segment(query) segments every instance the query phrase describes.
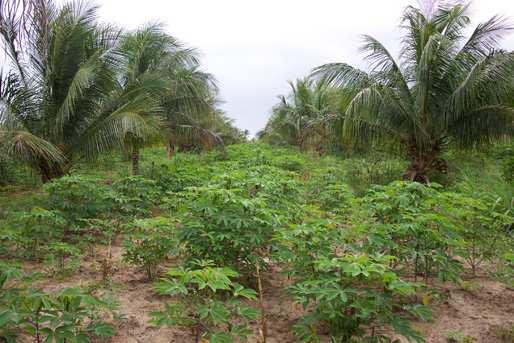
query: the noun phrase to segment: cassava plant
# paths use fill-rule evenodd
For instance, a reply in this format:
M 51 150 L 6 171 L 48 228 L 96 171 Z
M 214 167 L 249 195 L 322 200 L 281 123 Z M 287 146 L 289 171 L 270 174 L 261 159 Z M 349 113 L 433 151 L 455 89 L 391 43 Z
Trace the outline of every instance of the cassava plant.
M 329 220 L 315 220 L 311 219 L 299 225 L 294 225 L 280 232 L 276 238 L 280 242 L 278 257 L 284 264 L 285 271 L 293 277 L 294 282 L 286 291 L 293 296 L 296 302 L 302 306 L 306 312 L 295 326 L 298 339 L 305 342 L 320 342 L 322 327 L 326 328 L 332 342 L 348 343 L 357 338 L 372 342 L 386 342 L 388 338 L 388 329 L 392 328 L 398 334 L 417 341 L 422 341 L 422 337 L 410 327 L 409 318 L 413 315 L 426 319 L 430 317 L 429 310 L 420 304 L 405 305 L 409 296 L 415 293 L 415 285 L 403 280 L 389 267 L 396 257 L 379 254 L 369 254 L 361 252 L 357 243 L 363 238 L 347 229 L 342 230 Z
M 254 265 L 258 263 L 265 265 L 263 257 L 270 245 L 270 240 L 279 223 L 277 213 L 266 205 L 266 201 L 258 195 L 253 198 L 249 198 L 239 189 L 224 189 L 212 187 L 189 188 L 181 217 L 180 241 L 185 244 L 185 248 L 190 258 L 197 259 L 211 259 L 218 265 L 229 266 L 242 271 L 248 274 L 255 270 Z
M 162 279 L 155 284 L 155 289 L 158 294 L 166 296 L 173 296 L 175 300 L 168 302 L 163 309 L 152 313 L 154 323 L 160 326 L 177 326 L 190 328 L 195 342 L 198 343 L 205 339 L 212 343 L 218 343 L 233 342 L 235 338 L 245 340 L 252 332 L 249 326 L 249 321 L 256 319 L 258 315 L 258 311 L 243 304 L 242 300 L 256 300 L 256 292 L 246 288 L 234 282 L 234 278 L 238 277 L 238 273 L 231 269 L 215 267 L 210 261 L 196 261 L 191 268 L 171 268 Z
M 77 222 L 83 219 L 98 218 L 112 212 L 115 208 L 115 202 L 113 201 L 116 197 L 106 184 L 99 179 L 77 175 L 72 175 L 60 178 L 46 184 L 44 188 L 48 194 L 48 202 L 52 207 L 61 211 L 70 222 Z
M 66 274 L 75 272 L 79 268 L 81 256 L 81 252 L 79 248 L 73 245 L 63 242 L 53 242 L 48 245 L 43 262 L 47 269 L 48 273 L 52 276 L 59 274 Z
M 155 217 L 155 218 L 136 220 L 131 224 L 127 226 L 127 236 L 124 243 L 125 250 L 123 256 L 123 261 L 132 265 L 138 266 L 144 269 L 149 280 L 152 280 L 156 275 L 159 264 L 166 260 L 167 257 L 178 254 L 179 250 L 179 245 L 176 226 L 172 219 L 163 217 Z
M 426 283 L 433 275 L 442 280 L 458 280 L 462 271 L 462 264 L 457 258 L 459 249 L 466 243 L 451 216 L 451 212 L 457 208 L 445 201 L 446 195 L 440 191 L 440 186 L 434 184 L 427 186 L 418 183 L 397 181 L 385 186 L 376 186 L 363 198 L 364 214 L 367 219 L 362 220 L 360 229 L 366 236 L 363 247 L 367 252 L 379 252 L 396 257 L 391 265 L 396 271 L 413 274 L 415 281 L 418 276 L 423 276 Z
M 102 319 L 102 312 L 112 312 L 105 302 L 78 289 L 62 289 L 54 295 L 38 291 L 29 291 L 22 301 L 19 314 L 21 318 L 19 329 L 34 337 L 37 343 L 49 342 L 53 343 L 90 342 L 92 337 L 105 338 L 114 336 L 115 332 L 113 326 Z
M 323 323 L 328 326 L 329 335 L 332 341 L 344 343 L 351 342 L 352 338 L 362 337 L 371 341 L 378 341 L 387 337 L 387 330 L 390 326 L 398 334 L 416 341 L 423 341 L 422 337 L 410 327 L 408 319 L 411 315 L 419 316 L 427 320 L 430 316 L 430 311 L 421 304 L 409 305 L 402 305 L 400 299 L 414 293 L 415 286 L 399 278 L 388 266 L 392 256 L 370 256 L 366 255 L 354 256 L 347 256 L 330 259 L 322 258 L 314 261 L 319 276 L 315 279 L 304 279 L 297 282 L 288 289 L 298 303 L 302 305 L 308 312 L 296 326 L 298 337 L 303 341 L 315 341 L 319 335 L 319 325 Z
M 55 293 L 48 293 L 26 287 L 26 283 L 33 281 L 37 275 L 28 275 L 22 272 L 19 267 L 1 263 L 0 268 L 0 338 L 10 343 L 17 342 L 17 337 L 21 334 L 33 337 L 36 343 L 56 343 L 91 342 L 92 338 L 107 338 L 115 335 L 114 327 L 105 320 L 109 317 L 113 318 L 117 316 L 116 305 L 89 294 L 79 289 L 71 288 L 63 289 Z
M 17 248 L 15 253 L 28 258 L 40 258 L 47 245 L 53 241 L 63 239 L 67 226 L 67 222 L 59 211 L 53 210 L 47 210 L 38 206 L 27 212 L 16 212 L 8 222 L 8 229 L 6 233 L 11 241 Z

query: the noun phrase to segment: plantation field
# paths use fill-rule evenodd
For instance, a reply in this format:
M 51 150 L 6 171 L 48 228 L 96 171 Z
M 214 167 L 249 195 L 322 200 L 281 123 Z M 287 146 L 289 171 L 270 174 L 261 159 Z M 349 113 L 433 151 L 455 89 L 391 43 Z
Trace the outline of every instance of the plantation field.
M 41 186 L 29 183 L 30 176 L 20 176 L 21 184 L 4 188 L 0 194 L 0 338 L 12 342 L 42 342 L 49 336 L 59 342 L 261 342 L 264 335 L 267 342 L 371 342 L 407 341 L 448 342 L 514 342 L 514 248 L 512 204 L 513 186 L 505 172 L 503 158 L 490 151 L 466 156 L 448 152 L 449 165 L 458 158 L 459 168 L 451 167 L 446 174 L 434 176 L 431 185 L 400 181 L 406 162 L 386 155 L 371 154 L 347 157 L 324 157 L 287 148 L 249 142 L 202 154 L 179 154 L 167 159 L 165 148 L 147 148 L 141 152 L 141 176 L 130 176 L 130 165 L 119 156 L 105 155 L 94 164 L 79 164 L 68 175 Z

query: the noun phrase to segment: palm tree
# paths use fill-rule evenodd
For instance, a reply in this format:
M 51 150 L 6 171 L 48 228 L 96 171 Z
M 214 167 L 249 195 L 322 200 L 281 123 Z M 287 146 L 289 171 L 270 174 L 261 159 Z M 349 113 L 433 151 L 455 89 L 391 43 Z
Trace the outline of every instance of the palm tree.
M 121 38 L 120 50 L 124 57 L 124 61 L 120 85 L 121 91 L 138 97 L 138 89 L 150 89 L 155 100 L 159 106 L 139 117 L 141 121 L 140 125 L 124 127 L 124 150 L 131 158 L 133 175 L 139 175 L 140 148 L 155 141 L 159 141 L 163 134 L 164 124 L 162 117 L 162 99 L 168 93 L 173 81 L 171 75 L 163 70 L 163 66 L 173 58 L 184 63 L 195 58 L 189 50 L 183 48 L 172 36 L 165 33 L 161 25 L 152 24 L 125 35 Z
M 217 115 L 219 100 L 217 99 L 218 90 L 215 79 L 212 75 L 201 70 L 198 64 L 186 68 L 182 68 L 171 65 L 169 69 L 174 77 L 174 81 L 172 90 L 164 99 L 163 105 L 165 113 L 165 119 L 169 129 L 167 142 L 169 157 L 173 155 L 177 145 L 182 145 L 188 142 L 199 141 L 203 147 L 224 146 L 223 140 L 214 130 L 214 122 L 218 119 Z
M 175 142 L 185 139 L 205 137 L 218 143 L 217 136 L 198 123 L 205 120 L 213 110 L 216 104 L 214 100 L 217 89 L 215 80 L 211 75 L 200 70 L 200 65 L 197 51 L 186 47 L 176 39 L 165 32 L 162 24 L 150 24 L 122 38 L 121 50 L 126 58 L 126 63 L 122 81 L 122 87 L 129 90 L 135 87 L 140 88 L 143 84 L 145 89 L 152 89 L 152 93 L 159 102 L 159 111 L 154 113 L 148 113 L 145 118 L 148 130 L 137 132 L 126 131 L 125 147 L 132 156 L 133 173 L 138 174 L 139 148 L 147 143 L 162 139 L 167 140 L 169 150 L 174 149 Z
M 197 120 L 194 126 L 197 130 L 196 134 L 187 134 L 192 132 L 192 126 L 180 135 L 176 135 L 173 143 L 182 150 L 195 150 L 193 151 L 209 150 L 215 147 L 221 147 L 222 149 L 227 145 L 241 143 L 246 140 L 245 133 L 234 125 L 234 120 L 226 115 L 224 111 L 218 108 L 213 108 L 211 111 L 205 112 L 203 116 Z
M 388 145 L 398 147 L 410 158 L 411 163 L 404 175 L 407 179 L 428 182 L 427 171 L 444 168 L 446 162 L 441 159 L 441 153 L 450 143 L 461 148 L 472 148 L 512 136 L 514 110 L 511 106 L 514 68 L 514 54 L 499 50 L 499 41 L 513 29 L 505 19 L 497 16 L 477 26 L 471 35 L 465 40 L 465 33 L 469 25 L 468 6 L 457 2 L 451 4 L 433 1 L 426 5 L 427 10 L 407 6 L 402 17 L 402 28 L 406 33 L 402 40 L 401 59 L 397 62 L 385 47 L 371 36 L 365 36 L 362 48 L 370 65 L 370 71 L 366 72 L 343 63 L 326 64 L 315 69 L 313 74 L 338 87 L 358 91 L 344 115 L 343 136 L 348 143 L 358 145 Z
M 236 127 L 234 123 L 234 119 L 228 117 L 224 111 L 219 109 L 215 109 L 212 113 L 213 118 L 209 127 L 208 127 L 210 131 L 214 133 L 221 138 L 223 144 L 227 145 L 241 143 L 247 140 L 248 131 L 244 131 Z
M 39 172 L 44 183 L 65 174 L 77 159 L 93 157 L 99 153 L 122 144 L 128 131 L 145 131 L 145 120 L 141 116 L 158 110 L 159 104 L 145 84 L 135 84 L 130 90 L 120 86 L 119 77 L 124 59 L 117 48 L 120 32 L 112 27 L 99 24 L 96 19 L 96 8 L 80 1 L 66 4 L 59 8 L 51 1 L 43 0 L 15 0 L 0 3 L 0 34 L 12 68 L 0 78 L 0 139 L 12 157 L 27 163 Z
M 308 78 L 290 82 L 291 92 L 286 96 L 279 96 L 280 102 L 272 109 L 272 115 L 263 131 L 257 136 L 271 143 L 295 145 L 304 148 L 311 146 L 321 151 L 324 145 L 328 146 L 335 142 L 331 142 L 332 138 L 337 136 L 334 131 L 339 127 L 337 119 L 339 115 L 345 107 L 348 101 L 342 92 L 337 92 L 324 81 L 316 82 Z

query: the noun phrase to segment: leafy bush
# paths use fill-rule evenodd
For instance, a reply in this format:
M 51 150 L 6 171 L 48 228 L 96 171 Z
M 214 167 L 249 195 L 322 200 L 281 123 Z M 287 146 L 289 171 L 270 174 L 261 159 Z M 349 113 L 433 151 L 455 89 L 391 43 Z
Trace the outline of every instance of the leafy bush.
M 330 184 L 319 193 L 316 198 L 320 205 L 323 210 L 331 211 L 336 214 L 343 215 L 349 215 L 351 211 L 355 196 L 353 194 L 350 189 L 348 185 L 344 184 L 337 183 L 333 184 Z
M 160 263 L 164 261 L 167 257 L 178 253 L 178 247 L 176 227 L 171 219 L 162 217 L 158 217 L 148 219 L 136 220 L 129 227 L 126 239 L 124 243 L 125 250 L 123 256 L 123 260 L 129 264 L 144 268 L 149 279 L 153 279 L 156 273 L 156 269 Z
M 410 327 L 407 318 L 412 315 L 420 316 L 427 320 L 430 316 L 427 309 L 420 305 L 405 306 L 401 300 L 415 292 L 415 286 L 399 278 L 389 266 L 395 257 L 383 255 L 371 255 L 360 253 L 355 242 L 360 240 L 350 231 L 341 229 L 334 223 L 328 220 L 310 219 L 304 223 L 292 226 L 277 233 L 276 239 L 279 243 L 278 259 L 285 264 L 285 271 L 294 277 L 295 283 L 286 289 L 294 297 L 296 302 L 302 305 L 307 313 L 299 321 L 295 328 L 299 340 L 307 342 L 319 341 L 320 326 L 326 327 L 333 342 L 350 342 L 351 338 L 364 337 L 370 341 L 381 341 L 386 335 L 386 329 L 392 326 L 397 333 L 413 339 L 421 339 Z
M 448 343 L 472 343 L 477 342 L 477 340 L 471 336 L 467 335 L 460 331 L 452 331 L 447 333 L 447 337 Z
M 302 280 L 287 288 L 294 297 L 296 301 L 304 307 L 308 312 L 295 327 L 300 340 L 307 342 L 317 339 L 318 335 L 317 329 L 320 323 L 326 323 L 332 342 L 348 342 L 355 337 L 365 337 L 371 341 L 376 341 L 387 337 L 386 330 L 390 325 L 397 334 L 422 342 L 421 336 L 411 329 L 407 319 L 409 315 L 415 315 L 426 319 L 430 318 L 429 310 L 421 305 L 406 306 L 401 304 L 399 298 L 413 294 L 415 290 L 413 285 L 400 279 L 388 266 L 393 257 L 380 255 L 372 256 L 365 255 L 355 256 L 348 255 L 343 257 L 330 259 L 320 258 L 314 261 L 318 278 Z
M 155 181 L 139 176 L 133 176 L 118 180 L 113 183 L 113 188 L 116 197 L 115 200 L 117 208 L 124 214 L 135 216 L 146 214 L 156 203 L 159 197 L 160 192 Z
M 64 242 L 51 242 L 48 247 L 44 259 L 44 264 L 47 268 L 48 271 L 52 276 L 58 273 L 72 273 L 76 271 L 80 265 L 80 261 L 81 253 L 80 249 L 72 245 L 68 244 Z
M 417 183 L 395 182 L 387 186 L 375 188 L 362 200 L 366 207 L 365 216 L 372 218 L 371 225 L 365 224 L 361 229 L 367 233 L 368 251 L 381 252 L 396 256 L 401 267 L 413 266 L 414 276 L 424 275 L 425 279 L 435 274 L 441 279 L 457 279 L 462 269 L 461 263 L 457 261 L 457 257 L 462 258 L 474 273 L 479 266 L 485 262 L 496 262 L 499 257 L 512 246 L 513 238 L 507 229 L 512 225 L 513 219 L 509 211 L 499 212 L 495 203 L 488 202 L 478 197 L 473 198 L 459 193 L 442 191 L 438 185 L 426 186 Z
M 59 211 L 50 211 L 39 207 L 35 207 L 29 212 L 19 212 L 14 214 L 8 222 L 8 226 L 4 233 L 4 244 L 14 244 L 17 250 L 12 252 L 30 258 L 36 258 L 41 257 L 42 252 L 46 249 L 48 244 L 54 241 L 62 240 L 65 234 L 67 223 Z
M 116 218 L 112 219 L 99 219 L 95 218 L 91 219 L 82 220 L 80 226 L 74 227 L 74 234 L 80 237 L 77 245 L 82 249 L 87 249 L 91 257 L 95 257 L 96 246 L 100 244 L 111 246 L 119 233 L 121 233 L 123 224 L 121 219 Z
M 30 281 L 35 275 L 29 276 L 22 271 L 19 265 L 12 264 L 10 263 L 0 262 L 0 341 L 5 341 L 9 343 L 16 342 L 16 337 L 19 333 L 19 328 L 18 324 L 20 320 L 16 306 L 12 306 L 19 304 L 22 299 L 24 289 L 19 287 L 19 283 Z
M 64 289 L 55 293 L 47 293 L 32 289 L 23 288 L 18 285 L 26 276 L 18 269 L 1 264 L 0 277 L 0 325 L 0 337 L 8 342 L 16 342 L 16 336 L 22 333 L 32 336 L 36 343 L 51 342 L 91 342 L 91 337 L 102 338 L 112 337 L 115 333 L 114 327 L 103 319 L 104 314 L 115 316 L 115 309 L 106 302 L 79 289 Z
M 302 160 L 298 157 L 293 157 L 289 156 L 282 159 L 276 161 L 275 164 L 279 167 L 288 171 L 296 172 L 300 172 L 304 170 L 305 166 L 303 160 Z
M 61 211 L 70 222 L 75 222 L 80 219 L 95 218 L 111 213 L 115 207 L 113 200 L 115 196 L 106 184 L 101 183 L 100 180 L 81 176 L 72 175 L 63 177 L 55 180 L 45 185 L 45 189 L 49 196 L 49 202 L 52 207 Z
M 182 211 L 181 222 L 180 239 L 185 245 L 189 256 L 194 259 L 200 259 L 213 260 L 215 264 L 228 266 L 247 271 L 252 270 L 255 263 L 264 263 L 262 258 L 270 244 L 270 240 L 279 224 L 279 220 L 275 212 L 269 208 L 264 200 L 258 196 L 249 200 L 239 189 L 221 189 L 212 187 L 190 188 L 185 205 Z
M 240 195 L 250 198 L 258 197 L 266 202 L 267 207 L 280 211 L 283 214 L 292 217 L 298 214 L 298 208 L 294 208 L 299 202 L 301 185 L 296 179 L 296 174 L 272 166 L 254 166 L 242 170 L 238 169 L 225 171 L 211 179 L 210 186 L 232 190 L 236 189 L 242 191 Z
M 179 192 L 189 187 L 200 186 L 204 180 L 203 181 L 203 176 L 194 165 L 180 165 L 177 160 L 173 163 L 169 163 L 153 166 L 144 176 L 155 181 L 157 186 L 161 192 Z
M 414 276 L 423 275 L 426 281 L 434 273 L 440 278 L 457 280 L 461 270 L 461 263 L 455 259 L 458 248 L 462 246 L 463 241 L 449 215 L 449 211 L 453 209 L 448 202 L 442 201 L 446 198 L 439 192 L 437 184 L 430 187 L 417 183 L 402 182 L 398 181 L 385 186 L 377 186 L 364 197 L 363 203 L 367 209 L 364 214 L 366 218 L 372 218 L 362 228 L 367 237 L 365 247 L 370 252 L 379 252 L 397 257 L 395 266 L 401 269 L 408 269 Z
M 511 185 L 514 180 L 514 144 L 512 141 L 510 145 L 500 145 L 496 146 L 493 150 L 493 154 L 495 158 L 499 160 L 499 163 L 502 176 L 506 182 L 511 183 Z
M 492 274 L 505 284 L 510 290 L 514 290 L 514 251 L 510 251 L 506 252 L 501 256 L 500 255 L 496 262 L 495 268 L 492 268 L 493 271 Z
M 300 224 L 293 224 L 278 231 L 274 238 L 277 244 L 277 248 L 273 255 L 276 260 L 282 263 L 285 272 L 291 276 L 302 278 L 316 278 L 319 276 L 317 272 L 315 261 L 319 258 L 326 256 L 335 257 L 336 250 L 344 244 L 347 232 L 339 229 L 336 223 L 327 219 L 318 219 L 319 214 L 311 211 L 305 216 L 309 218 Z
M 245 306 L 241 301 L 245 299 L 256 300 L 256 292 L 231 281 L 239 275 L 233 269 L 214 267 L 210 262 L 200 261 L 191 268 L 173 268 L 168 271 L 165 278 L 155 284 L 155 290 L 160 295 L 178 297 L 178 300 L 167 303 L 162 310 L 151 313 L 154 323 L 160 326 L 179 326 L 191 328 L 197 343 L 203 338 L 215 343 L 232 342 L 235 337 L 245 339 L 252 332 L 248 322 L 258 317 L 258 312 L 253 308 Z
M 373 185 L 384 185 L 396 180 L 401 179 L 402 173 L 405 171 L 406 167 L 404 163 L 382 154 L 372 154 L 363 159 L 347 159 L 345 168 L 346 172 L 346 179 L 348 183 L 357 194 L 362 194 Z
M 493 336 L 499 338 L 502 342 L 506 342 L 505 343 L 514 341 L 514 325 L 512 324 L 508 324 L 504 326 L 500 325 L 496 325 L 492 326 L 490 330 Z
M 64 289 L 55 294 L 49 294 L 38 292 L 31 292 L 23 301 L 21 305 L 21 320 L 19 324 L 21 329 L 36 338 L 36 342 L 64 342 L 64 340 L 82 342 L 89 342 L 91 337 L 106 338 L 114 336 L 115 332 L 113 326 L 105 322 L 101 317 L 101 312 L 110 310 L 105 302 L 88 294 L 85 293 L 79 289 Z
M 447 192 L 441 201 L 441 205 L 446 207 L 448 217 L 452 219 L 456 233 L 462 237 L 462 244 L 457 248 L 457 252 L 466 262 L 471 268 L 474 276 L 478 268 L 485 262 L 496 264 L 502 253 L 510 250 L 514 243 L 514 235 L 507 230 L 514 223 L 514 219 L 509 211 L 502 212 L 497 202 L 488 202 L 478 198 L 473 198 L 460 194 Z

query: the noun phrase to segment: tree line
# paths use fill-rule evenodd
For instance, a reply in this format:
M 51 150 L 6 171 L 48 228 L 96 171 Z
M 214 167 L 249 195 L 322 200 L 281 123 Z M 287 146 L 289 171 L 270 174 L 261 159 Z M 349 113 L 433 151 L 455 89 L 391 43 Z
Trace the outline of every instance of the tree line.
M 139 149 L 145 145 L 165 142 L 171 155 L 178 146 L 186 149 L 207 148 L 243 140 L 245 136 L 219 107 L 218 87 L 215 77 L 202 69 L 197 50 L 186 45 L 167 33 L 162 24 L 149 24 L 135 31 L 129 31 L 99 21 L 97 7 L 82 1 L 70 2 L 60 6 L 50 0 L 1 0 L 0 5 L 0 34 L 8 65 L 0 75 L 0 143 L 3 155 L 26 164 L 35 170 L 44 183 L 65 174 L 80 160 L 91 159 L 105 152 L 120 148 L 131 158 L 133 173 L 139 173 Z
M 404 174 L 405 179 L 427 182 L 429 171 L 445 171 L 447 163 L 441 155 L 449 148 L 475 148 L 500 141 L 509 141 L 513 135 L 514 101 L 514 53 L 501 49 L 501 40 L 514 29 L 512 23 L 503 17 L 495 16 L 475 28 L 469 36 L 465 35 L 471 23 L 468 3 L 454 2 L 438 2 L 436 6 L 407 7 L 400 18 L 403 32 L 399 59 L 395 59 L 383 44 L 371 36 L 364 35 L 361 50 L 370 69 L 361 70 L 345 63 L 330 63 L 317 67 L 307 78 L 291 83 L 291 92 L 286 96 L 281 96 L 265 128 L 257 136 L 271 144 L 290 144 L 320 152 L 378 148 L 397 152 L 410 159 L 410 165 Z

